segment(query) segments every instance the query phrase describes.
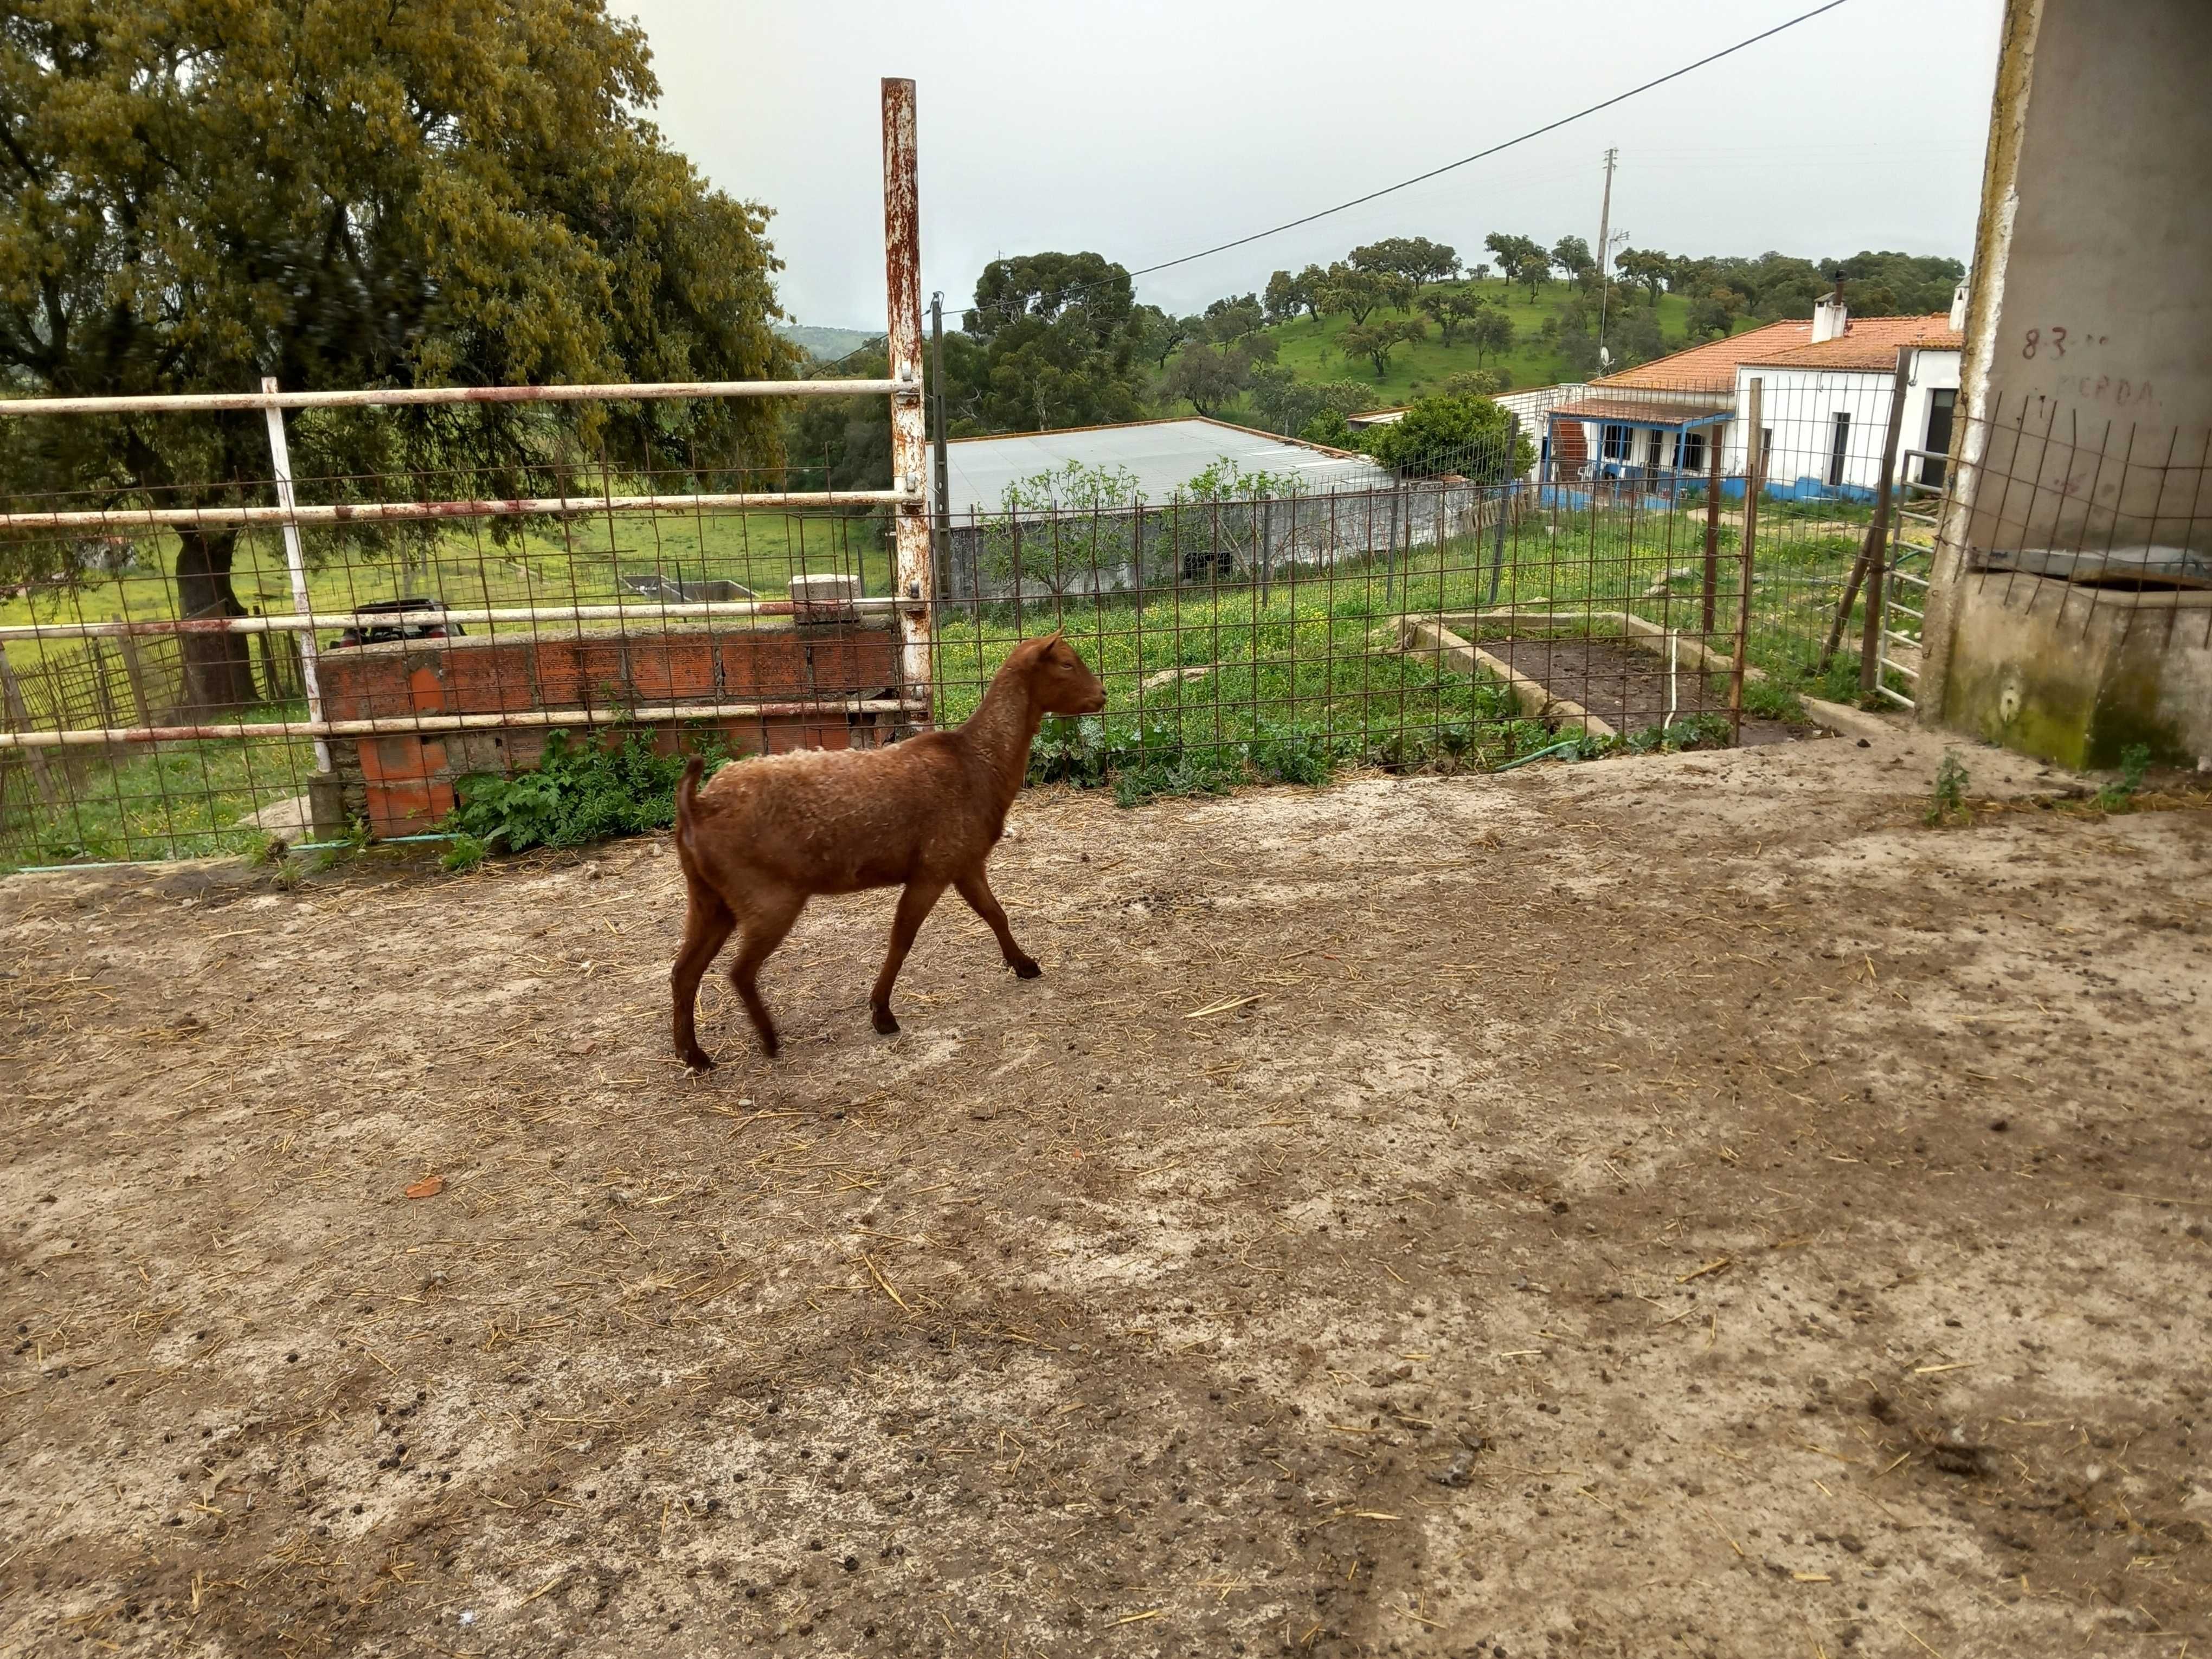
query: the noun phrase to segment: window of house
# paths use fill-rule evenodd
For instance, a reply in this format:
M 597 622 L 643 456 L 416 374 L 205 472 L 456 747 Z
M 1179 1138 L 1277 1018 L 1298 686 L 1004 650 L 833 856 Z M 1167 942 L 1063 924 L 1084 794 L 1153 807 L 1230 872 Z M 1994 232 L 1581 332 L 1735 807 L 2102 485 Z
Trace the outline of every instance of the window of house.
M 1703 431 L 1686 431 L 1677 434 L 1674 449 L 1674 465 L 1678 471 L 1701 474 L 1706 467 L 1706 436 Z
M 1602 429 L 1602 455 L 1605 459 L 1614 461 L 1629 460 L 1632 428 L 1623 425 L 1607 424 Z
M 1851 416 L 1847 412 L 1838 411 L 1833 415 L 1833 429 L 1826 483 L 1831 487 L 1838 487 L 1844 483 Z

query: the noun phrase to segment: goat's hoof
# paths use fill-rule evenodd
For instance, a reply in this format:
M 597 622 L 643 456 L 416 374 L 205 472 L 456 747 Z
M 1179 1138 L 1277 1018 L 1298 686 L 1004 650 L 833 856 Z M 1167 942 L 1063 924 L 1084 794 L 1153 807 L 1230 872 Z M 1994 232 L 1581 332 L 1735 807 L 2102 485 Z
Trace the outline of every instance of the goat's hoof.
M 1042 971 L 1041 965 L 1030 957 L 1024 957 L 1009 963 L 1018 977 L 1025 980 L 1032 980 L 1042 976 Z
M 885 1006 L 872 1010 L 872 1020 L 874 1029 L 878 1034 L 888 1036 L 898 1034 L 901 1030 L 900 1024 L 889 1008 Z
M 761 1044 L 764 1057 L 773 1060 L 779 1055 L 781 1046 L 779 1036 L 771 1033 L 762 1035 Z
M 696 1049 L 683 1056 L 684 1062 L 687 1068 L 693 1073 L 704 1073 L 714 1068 L 715 1061 L 703 1051 Z

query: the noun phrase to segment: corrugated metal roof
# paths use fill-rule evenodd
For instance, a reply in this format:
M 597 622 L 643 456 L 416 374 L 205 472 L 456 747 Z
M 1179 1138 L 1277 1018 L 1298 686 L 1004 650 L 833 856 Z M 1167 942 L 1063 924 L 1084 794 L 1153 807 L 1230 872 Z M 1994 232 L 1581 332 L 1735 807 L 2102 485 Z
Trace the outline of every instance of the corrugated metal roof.
M 1243 470 L 1296 477 L 1310 492 L 1388 488 L 1394 476 L 1364 458 L 1199 416 L 952 441 L 947 444 L 949 505 L 954 513 L 999 508 L 1009 486 L 1077 461 L 1091 467 L 1127 469 L 1148 501 L 1164 502 L 1197 475 L 1225 458 Z

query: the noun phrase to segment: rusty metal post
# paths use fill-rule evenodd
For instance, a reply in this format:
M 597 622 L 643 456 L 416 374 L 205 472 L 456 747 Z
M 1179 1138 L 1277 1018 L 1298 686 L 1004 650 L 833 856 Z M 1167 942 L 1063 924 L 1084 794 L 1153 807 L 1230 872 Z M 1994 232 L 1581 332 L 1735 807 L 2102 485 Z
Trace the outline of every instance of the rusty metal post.
M 1730 679 L 1729 704 L 1733 742 L 1740 742 L 1742 720 L 1743 694 L 1752 613 L 1752 599 L 1758 508 L 1767 458 L 1763 422 L 1763 377 L 1750 379 L 1746 403 L 1747 447 L 1746 497 L 1741 534 L 1739 608 Z
M 1708 477 L 1706 495 L 1702 592 L 1702 636 L 1709 642 L 1715 629 L 1718 567 L 1718 550 L 1725 426 L 1713 429 L 1708 435 Z
M 1490 584 L 1488 592 L 1488 602 L 1494 606 L 1498 601 L 1504 570 L 1507 514 L 1521 483 L 1516 464 L 1520 432 L 1517 415 L 1508 412 L 1504 459 L 1497 499 Z
M 902 696 L 921 706 L 915 725 L 928 726 L 933 710 L 933 605 L 934 584 L 924 481 L 928 463 L 925 412 L 920 267 L 915 84 L 909 79 L 885 77 L 881 82 L 889 371 L 897 388 L 891 396 L 891 467 L 894 486 L 902 497 L 894 508 L 894 574 L 900 633 Z

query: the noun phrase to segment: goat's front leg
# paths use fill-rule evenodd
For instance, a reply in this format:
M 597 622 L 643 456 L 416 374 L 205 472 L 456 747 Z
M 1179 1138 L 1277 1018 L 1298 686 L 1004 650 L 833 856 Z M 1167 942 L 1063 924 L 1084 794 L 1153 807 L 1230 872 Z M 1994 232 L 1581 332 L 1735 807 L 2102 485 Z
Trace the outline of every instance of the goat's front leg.
M 996 937 L 1005 962 L 1019 977 L 1030 980 L 1042 975 L 1042 967 L 1020 947 L 1012 936 L 1007 918 L 990 886 L 985 871 L 980 867 L 971 873 L 957 879 L 957 890 L 976 914 L 989 926 Z
M 884 1035 L 896 1034 L 901 1029 L 890 1007 L 890 994 L 903 962 L 921 925 L 940 897 L 946 884 L 941 881 L 912 881 L 902 891 L 896 911 L 888 951 L 870 996 L 873 1029 Z

